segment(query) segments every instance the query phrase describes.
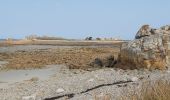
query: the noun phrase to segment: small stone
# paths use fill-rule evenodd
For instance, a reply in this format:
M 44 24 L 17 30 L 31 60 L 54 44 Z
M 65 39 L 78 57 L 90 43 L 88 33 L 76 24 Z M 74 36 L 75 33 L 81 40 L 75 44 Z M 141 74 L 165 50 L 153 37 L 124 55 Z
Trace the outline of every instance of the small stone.
M 65 91 L 63 88 L 59 88 L 59 90 L 58 88 L 56 92 L 58 93 L 61 93 Z
M 133 77 L 132 76 L 131 81 L 135 82 L 139 80 L 137 77 Z
M 29 80 L 32 81 L 38 81 L 40 79 L 37 77 L 33 77 Z
M 95 80 L 91 78 L 91 79 L 88 80 L 88 82 L 93 82 Z
M 170 73 L 170 70 L 167 70 L 167 73 Z
M 22 97 L 22 100 L 36 100 L 36 96 L 32 96 L 34 95 L 30 96 L 26 96 Z

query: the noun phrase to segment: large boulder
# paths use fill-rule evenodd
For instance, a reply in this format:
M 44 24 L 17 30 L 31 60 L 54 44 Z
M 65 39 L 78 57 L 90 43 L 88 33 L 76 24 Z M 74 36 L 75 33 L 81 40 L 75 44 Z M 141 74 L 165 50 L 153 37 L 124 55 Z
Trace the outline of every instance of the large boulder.
M 148 25 L 145 25 L 140 28 L 135 37 L 135 39 L 127 43 L 124 43 L 121 47 L 119 59 L 120 64 L 132 69 L 136 68 L 140 68 L 157 69 L 165 69 L 167 68 L 168 60 L 168 45 L 170 33 L 170 26 L 164 26 L 158 29 L 154 29 L 152 28 Z

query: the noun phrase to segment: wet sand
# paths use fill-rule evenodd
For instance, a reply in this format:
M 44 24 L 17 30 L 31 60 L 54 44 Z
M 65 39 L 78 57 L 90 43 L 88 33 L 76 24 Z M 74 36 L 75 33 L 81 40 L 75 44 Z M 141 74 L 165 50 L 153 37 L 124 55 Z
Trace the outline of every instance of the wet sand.
M 52 66 L 53 65 L 49 66 L 51 65 L 47 66 L 46 68 L 40 69 L 24 70 L 14 70 L 4 71 L 0 71 L 0 88 L 8 88 L 14 84 L 19 82 L 28 81 L 35 78 L 38 80 L 45 80 L 47 79 L 55 73 L 58 68 L 59 65 L 57 66 L 58 65 Z

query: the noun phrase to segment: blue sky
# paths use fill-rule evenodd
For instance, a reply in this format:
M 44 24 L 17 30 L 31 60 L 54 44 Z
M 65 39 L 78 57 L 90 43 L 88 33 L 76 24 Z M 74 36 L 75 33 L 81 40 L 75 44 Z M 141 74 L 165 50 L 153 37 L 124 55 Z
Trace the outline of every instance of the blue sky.
M 144 24 L 150 24 L 151 26 L 156 28 L 165 25 L 170 24 L 170 0 L 0 0 L 0 38 L 8 38 L 6 37 L 15 38 L 22 38 L 30 34 L 44 35 L 55 36 L 70 38 L 85 38 L 86 36 L 101 37 L 120 37 L 124 39 L 133 39 L 140 26 Z

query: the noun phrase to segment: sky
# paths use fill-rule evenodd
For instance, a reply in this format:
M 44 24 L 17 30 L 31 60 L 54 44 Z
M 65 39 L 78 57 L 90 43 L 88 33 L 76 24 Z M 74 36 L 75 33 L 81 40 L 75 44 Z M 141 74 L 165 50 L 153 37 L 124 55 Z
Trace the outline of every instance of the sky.
M 16 39 L 23 38 L 31 34 L 36 34 L 41 36 L 44 35 L 62 37 L 76 39 L 82 39 L 88 36 L 97 37 L 119 37 L 123 39 L 133 39 L 135 34 L 141 26 L 148 23 L 151 27 L 158 28 L 164 25 L 170 25 L 170 0 L 0 0 L 0 38 L 18 38 Z

